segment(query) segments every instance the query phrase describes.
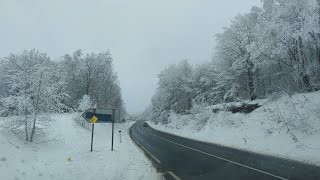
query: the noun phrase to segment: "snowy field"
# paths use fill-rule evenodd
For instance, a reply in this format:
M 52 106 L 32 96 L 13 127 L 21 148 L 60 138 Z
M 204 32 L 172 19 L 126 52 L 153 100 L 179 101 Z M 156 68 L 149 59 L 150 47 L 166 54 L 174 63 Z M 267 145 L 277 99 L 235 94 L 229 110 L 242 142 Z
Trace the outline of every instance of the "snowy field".
M 95 125 L 95 131 L 93 152 L 90 152 L 90 148 L 91 130 L 83 128 L 73 121 L 73 118 L 80 115 L 74 112 L 73 114 L 63 114 L 53 115 L 54 122 L 52 122 L 52 131 L 43 137 L 37 137 L 34 143 L 26 143 L 23 138 L 19 138 L 11 132 L 2 130 L 0 132 L 0 180 L 34 180 L 53 179 L 60 180 L 64 179 L 73 180 L 114 180 L 129 179 L 127 180 L 140 179 L 148 180 L 157 179 L 162 179 L 162 176 L 156 172 L 151 163 L 131 140 L 128 134 L 128 129 L 132 124 L 121 125 L 115 124 L 114 152 L 110 150 L 111 144 L 111 124 L 104 125 L 100 124 Z M 123 143 L 119 143 L 119 130 L 123 131 Z
M 208 142 L 210 142 L 261 153 L 274 155 L 305 162 L 320 165 L 320 91 L 311 93 L 299 94 L 291 96 L 284 95 L 274 99 L 255 101 L 263 106 L 248 114 L 242 114 L 238 113 L 234 114 L 226 111 L 221 111 L 217 113 L 213 113 L 211 109 L 224 107 L 229 104 L 200 107 L 202 106 L 193 107 L 189 115 L 180 115 L 171 113 L 169 119 L 169 123 L 165 126 L 160 123 L 156 125 L 152 123 L 149 123 L 153 128 L 181 136 Z

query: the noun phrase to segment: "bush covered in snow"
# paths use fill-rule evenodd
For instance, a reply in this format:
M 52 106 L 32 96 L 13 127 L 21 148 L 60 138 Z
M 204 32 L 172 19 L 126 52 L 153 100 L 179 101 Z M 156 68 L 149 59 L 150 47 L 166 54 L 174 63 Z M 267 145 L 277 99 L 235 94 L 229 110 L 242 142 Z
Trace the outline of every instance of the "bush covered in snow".
M 82 112 L 86 111 L 88 108 L 92 108 L 93 106 L 93 101 L 92 103 L 91 99 L 89 95 L 83 95 L 82 99 L 78 101 L 80 102 L 79 103 L 78 110 Z

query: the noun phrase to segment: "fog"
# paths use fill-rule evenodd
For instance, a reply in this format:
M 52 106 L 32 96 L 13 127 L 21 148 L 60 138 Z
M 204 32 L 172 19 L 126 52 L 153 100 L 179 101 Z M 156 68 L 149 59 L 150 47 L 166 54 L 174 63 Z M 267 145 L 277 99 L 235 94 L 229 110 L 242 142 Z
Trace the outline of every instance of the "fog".
M 132 113 L 142 111 L 148 104 L 157 85 L 157 73 L 170 64 L 175 63 L 183 59 L 189 59 L 192 64 L 200 63 L 211 59 L 215 42 L 214 34 L 221 32 L 222 28 L 228 25 L 232 17 L 240 13 L 248 12 L 252 5 L 260 5 L 260 0 L 169 0 L 153 1 L 149 0 L 127 1 L 123 0 L 107 1 L 97 0 L 93 1 L 77 0 L 57 0 L 53 1 L 33 0 L 26 1 L 12 0 L 0 0 L 0 58 L 5 57 L 12 53 L 18 53 L 25 49 L 35 48 L 46 53 L 56 60 L 66 53 L 71 53 L 78 49 L 82 49 L 86 52 L 96 51 L 96 52 L 110 50 L 114 60 L 115 69 L 118 73 L 124 99 L 128 111 Z

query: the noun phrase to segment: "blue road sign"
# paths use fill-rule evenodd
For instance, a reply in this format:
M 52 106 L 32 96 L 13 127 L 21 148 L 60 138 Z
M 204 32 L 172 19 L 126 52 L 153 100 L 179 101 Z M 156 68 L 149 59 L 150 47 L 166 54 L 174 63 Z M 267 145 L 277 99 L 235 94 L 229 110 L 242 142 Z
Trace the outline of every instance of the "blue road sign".
M 106 110 L 96 109 L 95 115 L 93 111 L 93 108 L 90 108 L 82 114 L 82 116 L 87 122 L 91 123 L 90 120 L 94 115 L 97 117 L 98 119 L 96 123 L 111 123 L 112 121 L 112 114 L 110 113 Z
M 112 115 L 108 114 L 100 114 L 96 113 L 95 115 L 98 119 L 97 123 L 101 123 L 112 122 Z M 91 119 L 93 117 L 94 113 L 92 112 L 87 112 L 85 115 L 85 119 L 88 119 L 86 118 Z
M 82 115 L 82 116 L 87 122 L 92 123 L 92 127 L 91 142 L 91 152 L 93 149 L 93 143 L 94 131 L 94 127 L 95 123 L 108 123 L 108 122 L 112 123 L 112 135 L 111 150 L 113 150 L 114 129 L 114 124 L 116 120 L 115 108 L 114 108 L 111 110 L 105 110 L 89 108 L 89 109 L 85 111 Z M 119 120 L 120 118 L 120 110 L 119 112 Z

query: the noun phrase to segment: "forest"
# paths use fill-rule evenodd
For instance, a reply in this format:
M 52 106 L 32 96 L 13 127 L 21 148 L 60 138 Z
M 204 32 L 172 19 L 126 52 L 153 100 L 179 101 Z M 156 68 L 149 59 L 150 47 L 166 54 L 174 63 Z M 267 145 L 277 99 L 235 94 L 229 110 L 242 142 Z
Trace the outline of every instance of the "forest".
M 67 54 L 56 60 L 51 60 L 48 55 L 37 50 L 26 50 L 19 54 L 12 54 L 1 59 L 0 64 L 0 116 L 4 117 L 11 116 L 10 120 L 1 125 L 16 132 L 25 134 L 25 140 L 32 142 L 35 134 L 41 135 L 46 130 L 50 127 L 50 113 L 85 111 L 86 109 L 95 105 L 99 108 L 105 109 L 114 107 L 118 109 L 122 109 L 121 113 L 125 113 L 118 77 L 113 67 L 113 60 L 109 51 L 98 53 L 92 53 L 84 54 L 80 49 L 71 54 Z
M 158 74 L 158 86 L 150 104 L 143 114 L 144 117 L 150 118 L 155 122 L 160 122 L 165 114 L 172 112 L 180 114 L 188 114 L 192 107 L 200 104 L 206 106 L 224 103 L 267 98 L 279 94 L 286 94 L 290 96 L 295 93 L 311 92 L 320 90 L 320 0 L 264 0 L 261 7 L 252 7 L 250 12 L 238 15 L 232 19 L 228 27 L 223 28 L 222 32 L 215 35 L 216 42 L 211 61 L 198 65 L 192 65 L 186 60 L 182 60 L 180 63 L 168 66 Z

